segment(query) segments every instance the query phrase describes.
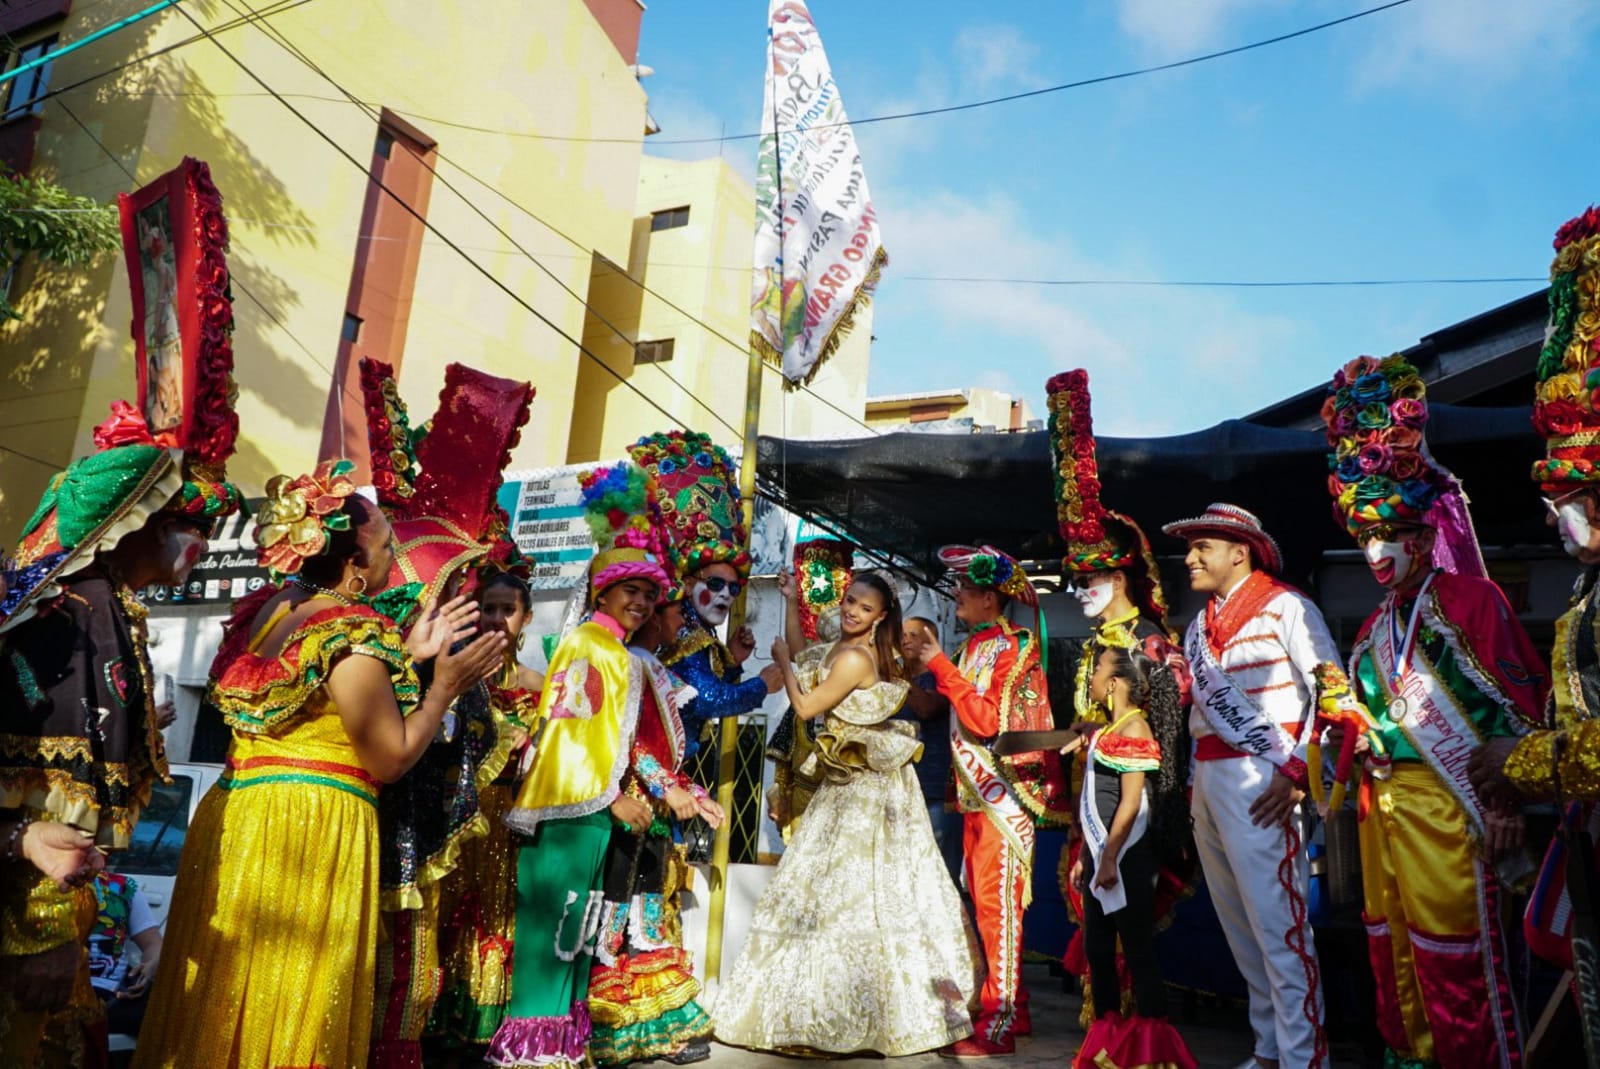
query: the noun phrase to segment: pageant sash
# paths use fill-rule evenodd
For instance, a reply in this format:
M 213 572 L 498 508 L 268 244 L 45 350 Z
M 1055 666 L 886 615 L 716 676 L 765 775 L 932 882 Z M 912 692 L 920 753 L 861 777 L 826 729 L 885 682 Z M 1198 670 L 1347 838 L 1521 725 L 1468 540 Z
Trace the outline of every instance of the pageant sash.
M 951 741 L 955 770 L 963 788 L 962 793 L 978 801 L 985 815 L 1020 856 L 1031 857 L 1036 835 L 1034 820 L 1016 796 L 1015 790 L 999 770 L 995 756 L 988 748 L 970 737 L 960 723 L 958 716 L 953 709 L 950 715 Z
M 1126 886 L 1120 872 L 1120 861 L 1130 847 L 1142 837 L 1147 827 L 1149 818 L 1149 802 L 1147 792 L 1141 791 L 1140 805 L 1130 832 L 1117 856 L 1119 878 L 1116 885 L 1108 889 L 1094 886 L 1094 879 L 1109 833 L 1099 814 L 1095 799 L 1096 770 L 1095 755 L 1100 734 L 1096 733 L 1087 751 L 1079 804 L 1079 822 L 1083 832 L 1085 846 L 1093 860 L 1088 873 L 1088 884 L 1091 892 L 1099 902 L 1104 913 L 1112 914 L 1126 907 Z
M 1276 766 L 1281 766 L 1295 756 L 1296 740 L 1277 723 L 1269 718 L 1249 695 L 1231 682 L 1226 671 L 1214 655 L 1205 636 L 1203 618 L 1191 625 L 1187 638 L 1186 651 L 1191 669 L 1193 702 L 1214 734 L 1231 747 L 1245 754 L 1266 759 Z
M 1370 639 L 1378 677 L 1388 705 L 1388 717 L 1399 726 L 1406 738 L 1448 787 L 1470 817 L 1480 836 L 1486 825 L 1483 805 L 1467 776 L 1468 759 L 1482 741 L 1473 723 L 1463 714 L 1420 647 L 1412 648 L 1398 692 L 1392 687 L 1398 653 L 1394 640 L 1394 617 L 1398 612 L 1397 600 L 1390 596 L 1384 625 L 1371 628 Z M 1421 613 L 1427 626 L 1441 633 L 1446 625 L 1435 616 L 1431 602 L 1424 602 Z

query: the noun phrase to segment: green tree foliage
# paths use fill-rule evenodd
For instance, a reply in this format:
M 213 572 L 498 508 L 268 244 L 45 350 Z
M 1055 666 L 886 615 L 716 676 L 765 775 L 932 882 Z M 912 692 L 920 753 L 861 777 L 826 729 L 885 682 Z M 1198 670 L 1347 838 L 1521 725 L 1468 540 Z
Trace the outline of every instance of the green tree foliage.
M 70 267 L 80 265 L 120 246 L 120 232 L 115 208 L 72 193 L 51 182 L 22 175 L 0 174 L 0 278 L 6 277 L 13 266 L 27 253 L 36 253 L 43 259 Z M 0 290 L 0 319 L 20 319 L 4 291 Z

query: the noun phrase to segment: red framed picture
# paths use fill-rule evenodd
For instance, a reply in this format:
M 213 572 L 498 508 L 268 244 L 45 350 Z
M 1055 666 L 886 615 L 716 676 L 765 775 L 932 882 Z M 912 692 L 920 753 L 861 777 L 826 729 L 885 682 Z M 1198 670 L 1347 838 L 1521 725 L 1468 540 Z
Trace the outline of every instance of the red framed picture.
M 219 429 L 219 403 L 231 409 L 231 311 L 225 255 L 227 236 L 220 200 L 205 163 L 187 157 L 178 167 L 138 190 L 118 197 L 123 244 L 130 284 L 137 379 L 137 407 L 158 443 L 204 454 Z

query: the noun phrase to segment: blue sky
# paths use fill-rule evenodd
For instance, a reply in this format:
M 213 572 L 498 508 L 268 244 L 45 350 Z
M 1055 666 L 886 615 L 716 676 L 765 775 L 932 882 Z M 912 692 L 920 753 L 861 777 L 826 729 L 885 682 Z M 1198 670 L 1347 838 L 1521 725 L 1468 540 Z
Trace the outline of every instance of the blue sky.
M 1089 369 L 1101 434 L 1180 434 L 1246 413 L 1324 380 L 1347 358 L 1405 348 L 1427 333 L 1530 292 L 1539 284 L 1271 290 L 1069 288 L 917 282 L 908 276 L 1242 280 L 1545 276 L 1555 227 L 1600 197 L 1600 142 L 1589 135 L 1600 109 L 1600 83 L 1589 68 L 1600 42 L 1600 6 L 1581 0 L 1415 0 L 1403 6 L 1283 44 L 1178 70 L 961 113 L 862 126 L 857 134 L 891 262 L 877 294 L 872 392 L 987 385 L 1023 394 L 1039 415 L 1049 374 L 1081 365 Z M 1375 0 L 1025 0 L 983 5 L 925 0 L 810 0 L 851 118 L 995 96 L 1191 56 L 1276 35 L 1374 6 Z M 645 14 L 639 60 L 656 71 L 644 82 L 665 140 L 748 132 L 760 124 L 766 5 L 762 0 L 656 0 Z M 655 146 L 647 151 L 689 159 L 718 154 L 718 146 Z M 733 141 L 722 152 L 748 175 L 755 144 Z

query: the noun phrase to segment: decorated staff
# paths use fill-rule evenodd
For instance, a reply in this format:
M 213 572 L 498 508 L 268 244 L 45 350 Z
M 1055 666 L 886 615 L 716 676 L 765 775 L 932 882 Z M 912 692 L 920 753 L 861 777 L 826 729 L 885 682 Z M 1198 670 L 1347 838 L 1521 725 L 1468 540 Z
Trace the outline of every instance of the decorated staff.
M 238 509 L 241 494 L 225 477 L 239 427 L 232 406 L 232 315 L 226 261 L 227 227 L 207 165 L 187 158 L 178 168 L 119 201 L 135 306 L 134 333 L 139 362 L 137 404 L 119 401 L 93 435 L 97 451 L 76 460 L 52 481 L 24 529 L 13 566 L 0 587 L 0 791 L 0 824 L 9 825 L 8 859 L 16 862 L 40 837 L 32 825 L 58 822 L 80 830 L 71 841 L 124 850 L 156 780 L 167 778 L 167 765 L 147 648 L 147 611 L 135 595 L 145 585 L 181 585 L 204 551 L 215 520 Z M 104 1011 L 79 966 L 96 913 L 94 891 L 85 885 L 64 890 L 56 879 L 27 864 L 8 864 L 0 875 L 0 967 L 28 982 L 0 991 L 0 1062 L 33 1065 L 50 1015 L 72 1005 L 64 1032 L 78 1031 L 77 1020 L 103 1021 Z M 81 1046 L 83 1036 L 63 1036 L 63 1041 Z
M 964 852 L 968 887 L 987 964 L 974 1036 L 954 1043 L 946 1052 L 957 1057 L 981 1057 L 1014 1052 L 1016 1036 L 1032 1034 L 1027 992 L 1020 973 L 1023 913 L 1031 900 L 1031 878 L 1036 824 L 1065 825 L 1071 807 L 1057 752 L 1049 751 L 999 757 L 991 747 L 1003 732 L 1043 730 L 1053 727 L 1037 636 L 1005 619 L 1004 610 L 1013 599 L 1037 609 L 1037 597 L 1019 562 L 993 547 L 950 546 L 940 550 L 940 559 L 955 574 L 957 616 L 972 629 L 956 663 L 951 661 L 927 632 L 906 640 L 906 653 L 933 671 L 939 691 L 952 702 L 951 739 L 960 808 L 965 815 Z
M 1377 983 L 1378 1026 L 1396 1062 L 1440 1065 L 1446 1069 L 1488 1069 L 1522 1064 L 1521 1024 L 1500 913 L 1503 890 L 1493 865 L 1522 847 L 1522 816 L 1513 805 L 1486 805 L 1467 777 L 1465 754 L 1492 738 L 1518 738 L 1539 724 L 1546 686 L 1544 665 L 1496 584 L 1487 578 L 1458 481 L 1430 456 L 1423 435 L 1428 415 L 1424 384 L 1414 367 L 1398 354 L 1381 360 L 1361 356 L 1335 374 L 1322 414 L 1327 430 L 1335 519 L 1353 536 L 1386 595 L 1358 632 L 1348 675 L 1372 722 L 1359 817 L 1367 934 Z
M 529 384 L 491 376 L 459 364 L 447 365 L 437 411 L 423 433 L 413 432 L 391 367 L 368 357 L 360 365 L 374 480 L 380 504 L 394 528 L 395 551 L 388 592 L 376 603 L 402 630 L 413 626 L 424 603 L 454 597 L 488 554 L 501 518 L 496 497 L 504 468 L 527 420 L 533 391 Z M 420 1040 L 439 993 L 440 883 L 455 871 L 463 843 L 488 831 L 479 806 L 479 790 L 490 785 L 507 763 L 512 739 L 494 720 L 487 684 L 478 684 L 458 700 L 434 744 L 402 779 L 383 790 L 379 806 L 384 923 L 379 944 L 379 985 L 375 1006 L 372 1069 L 420 1063 Z
M 1164 532 L 1186 541 L 1191 588 L 1209 598 L 1185 635 L 1185 650 L 1193 677 L 1190 731 L 1195 742 L 1192 799 L 1195 841 L 1209 891 L 1234 958 L 1247 983 L 1256 1059 L 1293 1066 L 1325 1067 L 1328 1061 L 1319 970 L 1307 908 L 1308 866 L 1300 805 L 1309 786 L 1305 749 L 1318 729 L 1315 708 L 1322 665 L 1337 667 L 1339 654 L 1319 611 L 1311 601 L 1276 577 L 1283 565 L 1281 551 L 1253 513 L 1232 504 L 1211 504 L 1202 516 L 1165 525 Z
M 1187 791 L 1190 743 L 1186 718 L 1190 675 L 1176 636 L 1167 625 L 1168 610 L 1158 568 L 1143 530 L 1129 517 L 1108 509 L 1102 504 L 1087 372 L 1078 369 L 1053 376 L 1047 384 L 1059 530 L 1066 547 L 1061 573 L 1092 625 L 1075 672 L 1074 717 L 1086 732 L 1109 721 L 1107 708 L 1091 694 L 1091 682 L 1106 650 L 1139 650 L 1148 660 L 1147 696 L 1140 703 L 1161 759 L 1146 775 L 1151 801 L 1148 836 L 1158 864 L 1150 906 L 1152 926 L 1164 924 L 1191 881 L 1196 864 L 1191 836 Z M 1098 1015 L 1132 1010 L 1120 996 L 1107 1006 L 1093 996 L 1082 927 L 1070 944 L 1064 961 L 1086 980 L 1083 1022 L 1088 1028 Z M 1085 905 L 1098 909 L 1069 875 L 1079 860 L 1084 830 L 1081 826 L 1061 860 L 1059 873 L 1065 898 L 1081 917 Z M 1099 971 L 1128 977 L 1131 994 L 1132 973 L 1106 961 Z M 1141 1016 L 1162 1016 L 1165 1006 L 1145 1006 Z M 1101 996 L 1117 987 L 1102 982 L 1098 985 Z

